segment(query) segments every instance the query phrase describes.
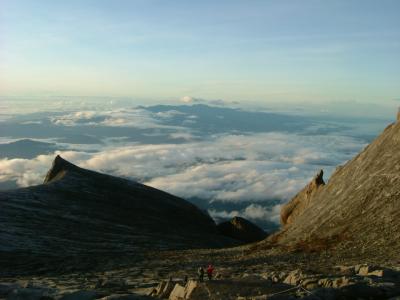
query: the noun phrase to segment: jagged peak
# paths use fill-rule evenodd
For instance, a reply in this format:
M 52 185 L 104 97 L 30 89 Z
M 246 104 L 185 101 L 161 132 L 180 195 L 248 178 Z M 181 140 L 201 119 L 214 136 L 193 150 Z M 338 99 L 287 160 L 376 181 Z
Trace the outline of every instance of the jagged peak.
M 321 185 L 325 185 L 325 183 L 323 179 L 323 175 L 324 173 L 322 169 L 320 170 L 319 170 L 315 176 L 314 175 L 313 181 L 316 185 L 317 187 Z
M 50 169 L 47 173 L 47 174 L 44 180 L 44 183 L 48 183 L 52 181 L 57 178 L 59 178 L 60 174 L 65 173 L 65 171 L 69 170 L 78 169 L 78 167 L 64 159 L 59 155 L 57 155 L 54 160 Z
M 324 171 L 321 168 L 316 174 L 308 185 L 303 188 L 299 193 L 281 208 L 281 224 L 286 225 L 293 222 L 293 219 L 297 217 L 298 215 L 302 214 L 305 209 L 309 206 L 316 192 L 320 187 L 325 185 L 323 178 Z

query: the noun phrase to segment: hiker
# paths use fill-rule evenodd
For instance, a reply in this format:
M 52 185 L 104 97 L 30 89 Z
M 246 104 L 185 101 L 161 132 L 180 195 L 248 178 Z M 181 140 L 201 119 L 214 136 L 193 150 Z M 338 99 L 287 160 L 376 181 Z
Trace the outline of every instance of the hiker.
M 188 282 L 188 276 L 186 275 L 185 274 L 183 282 L 185 286 Z
M 213 273 L 214 269 L 214 267 L 210 264 L 209 263 L 207 270 L 207 275 L 209 280 L 213 279 L 212 278 Z
M 204 271 L 203 267 L 200 266 L 198 269 L 197 274 L 198 272 L 198 277 L 200 282 L 203 282 L 204 275 Z

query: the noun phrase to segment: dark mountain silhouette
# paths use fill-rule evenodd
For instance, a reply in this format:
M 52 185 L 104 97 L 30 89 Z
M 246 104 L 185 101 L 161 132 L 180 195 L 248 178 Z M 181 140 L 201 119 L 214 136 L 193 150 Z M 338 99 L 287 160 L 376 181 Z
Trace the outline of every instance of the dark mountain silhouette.
M 46 256 L 75 256 L 104 254 L 113 255 L 118 253 L 131 254 L 140 253 L 147 249 L 173 249 L 218 247 L 239 244 L 218 234 L 214 221 L 194 205 L 182 199 L 139 183 L 83 169 L 57 156 L 42 185 L 0 192 L 0 252 L 9 255 L 29 257 L 33 255 Z
M 249 221 L 241 217 L 234 217 L 229 221 L 223 222 L 217 225 L 218 230 L 222 234 L 247 243 L 259 241 L 267 237 L 267 233 L 257 226 Z

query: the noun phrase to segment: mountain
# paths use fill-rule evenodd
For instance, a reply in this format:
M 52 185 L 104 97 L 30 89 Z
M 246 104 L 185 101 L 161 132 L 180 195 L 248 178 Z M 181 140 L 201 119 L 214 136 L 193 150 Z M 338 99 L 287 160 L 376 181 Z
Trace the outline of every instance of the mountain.
M 18 140 L 13 142 L 7 143 L 0 143 L 0 157 L 17 158 L 26 158 L 30 159 L 42 154 L 47 154 L 56 150 L 57 148 L 56 144 L 52 143 L 42 142 L 29 139 Z
M 164 192 L 139 183 L 83 169 L 57 156 L 42 185 L 0 192 L 0 252 L 3 257 L 23 257 L 29 260 L 34 256 L 63 257 L 71 256 L 76 257 L 103 255 L 111 256 L 140 254 L 147 249 L 167 249 L 206 248 L 233 245 L 239 243 L 218 234 L 214 221 L 205 213 L 189 202 Z
M 324 172 L 320 171 L 314 179 L 288 203 L 282 208 L 281 218 L 283 229 L 272 238 L 282 245 L 288 246 L 292 249 L 315 251 L 331 248 L 361 254 L 372 257 L 379 255 L 387 257 L 396 256 L 400 248 L 400 115 L 397 122 L 388 126 L 381 135 L 377 138 L 359 154 L 344 165 L 337 168 L 326 185 L 322 178 Z
M 256 242 L 264 239 L 267 235 L 267 233 L 257 226 L 249 221 L 241 217 L 234 217 L 229 221 L 223 222 L 217 225 L 219 232 L 224 235 L 247 243 Z

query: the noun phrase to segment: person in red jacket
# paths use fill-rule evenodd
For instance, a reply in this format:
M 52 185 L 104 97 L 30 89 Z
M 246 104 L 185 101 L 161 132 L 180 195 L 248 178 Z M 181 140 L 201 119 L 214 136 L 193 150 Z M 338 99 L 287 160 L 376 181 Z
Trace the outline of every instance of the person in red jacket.
M 214 269 L 214 267 L 210 264 L 209 263 L 207 270 L 207 275 L 209 280 L 213 279 L 212 278 L 213 273 Z

